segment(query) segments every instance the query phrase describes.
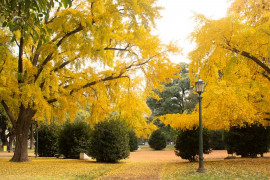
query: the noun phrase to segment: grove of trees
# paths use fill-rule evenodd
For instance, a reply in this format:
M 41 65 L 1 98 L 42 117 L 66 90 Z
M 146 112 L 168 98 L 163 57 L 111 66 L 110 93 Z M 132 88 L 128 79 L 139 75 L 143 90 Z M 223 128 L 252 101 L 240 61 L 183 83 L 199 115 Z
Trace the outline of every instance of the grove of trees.
M 159 16 L 160 7 L 156 5 L 156 0 L 146 1 L 130 1 L 114 0 L 102 1 L 98 0 L 92 1 L 82 0 L 78 1 L 64 0 L 41 0 L 11 1 L 5 0 L 0 2 L 0 98 L 1 104 L 9 118 L 11 126 L 14 130 L 16 137 L 16 146 L 14 154 L 11 160 L 17 162 L 28 161 L 27 150 L 27 138 L 30 125 L 33 120 L 49 122 L 53 120 L 58 123 L 64 123 L 68 118 L 73 121 L 79 109 L 89 109 L 88 121 L 93 125 L 114 113 L 126 119 L 128 126 L 134 129 L 139 136 L 149 134 L 154 128 L 154 124 L 148 124 L 145 117 L 150 111 L 145 102 L 146 97 L 150 95 L 154 96 L 152 88 L 161 89 L 160 83 L 176 76 L 177 68 L 168 59 L 168 53 L 178 52 L 177 48 L 171 44 L 167 45 L 162 43 L 157 36 L 151 35 L 151 30 L 155 25 L 155 21 Z
M 30 126 L 33 121 L 60 124 L 74 120 L 79 112 L 85 112 L 84 117 L 89 123 L 91 127 L 112 116 L 118 117 L 130 129 L 134 129 L 136 136 L 147 136 L 156 128 L 153 121 L 149 122 L 146 117 L 152 114 L 151 118 L 160 120 L 158 126 L 169 126 L 175 129 L 192 130 L 198 125 L 198 109 L 196 97 L 191 90 L 199 74 L 206 83 L 206 87 L 203 96 L 203 122 L 204 128 L 216 130 L 237 127 L 251 126 L 257 123 L 261 126 L 269 126 L 270 118 L 270 57 L 269 52 L 270 42 L 270 1 L 258 0 L 233 0 L 226 17 L 216 20 L 211 20 L 202 15 L 196 15 L 197 27 L 191 35 L 191 40 L 196 43 L 195 49 L 189 53 L 190 65 L 183 65 L 179 75 L 179 66 L 170 62 L 168 55 L 180 51 L 172 44 L 163 44 L 158 37 L 151 34 L 160 10 L 156 0 L 144 1 L 102 0 L 12 0 L 2 0 L 0 4 L 0 105 L 1 140 L 6 143 L 7 135 L 2 133 L 9 129 L 9 138 L 16 138 L 16 148 L 11 161 L 17 162 L 28 161 L 27 144 Z M 121 157 L 129 156 L 125 151 Z M 117 157 L 107 161 L 118 161 Z

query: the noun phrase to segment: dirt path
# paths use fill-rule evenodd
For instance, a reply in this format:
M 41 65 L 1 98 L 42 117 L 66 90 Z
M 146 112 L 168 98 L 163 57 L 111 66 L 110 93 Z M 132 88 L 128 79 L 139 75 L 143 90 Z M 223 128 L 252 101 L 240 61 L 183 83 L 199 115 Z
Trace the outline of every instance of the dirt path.
M 0 156 L 1 158 L 4 157 L 11 157 L 15 154 L 12 152 L 8 153 L 10 152 L 0 152 Z M 28 157 L 35 157 L 35 154 L 33 153 L 28 153 Z

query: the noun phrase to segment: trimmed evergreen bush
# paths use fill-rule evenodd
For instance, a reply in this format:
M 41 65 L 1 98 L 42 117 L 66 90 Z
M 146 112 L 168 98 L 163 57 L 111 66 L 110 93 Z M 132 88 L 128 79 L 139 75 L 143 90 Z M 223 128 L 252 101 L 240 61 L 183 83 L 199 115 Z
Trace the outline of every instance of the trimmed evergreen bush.
M 211 130 L 209 131 L 210 137 L 210 144 L 212 149 L 215 150 L 224 150 L 225 148 L 225 144 L 223 140 L 223 130 Z
M 129 133 L 129 142 L 130 152 L 132 152 L 138 149 L 138 139 L 134 131 L 132 130 L 130 130 Z
M 229 131 L 225 133 L 224 140 L 226 144 L 226 148 L 229 154 L 236 153 L 237 155 L 241 155 L 243 157 L 257 157 L 258 154 L 262 155 L 264 153 L 268 152 L 269 146 L 269 128 L 265 128 L 260 124 L 253 124 L 251 125 L 247 125 L 242 127 L 238 126 L 235 126 L 231 127 Z
M 154 131 L 153 132 L 150 137 L 149 142 L 150 147 L 156 150 L 161 150 L 165 148 L 166 148 L 166 138 L 165 136 L 160 129 Z
M 36 133 L 34 137 L 36 142 L 35 143 L 35 147 L 37 147 L 38 147 L 38 154 L 41 157 L 53 157 L 56 153 L 57 155 L 58 146 L 57 142 L 58 134 L 59 127 L 55 125 L 52 124 L 50 125 L 41 124 L 39 128 L 38 129 L 38 146 L 37 145 L 37 138 Z M 36 148 L 35 149 L 35 154 L 36 152 Z
M 122 159 L 124 159 L 128 157 L 130 153 L 129 146 L 129 138 L 128 131 L 124 123 L 119 120 L 105 120 L 105 121 L 97 123 L 94 127 L 94 129 L 91 134 L 90 141 L 89 151 L 88 152 L 91 157 L 95 159 L 99 162 L 116 162 Z
M 199 131 L 197 127 L 195 127 L 191 130 L 188 130 L 180 131 L 178 134 L 175 147 L 175 154 L 183 159 L 186 159 L 190 161 L 190 162 L 195 161 L 197 161 L 197 155 L 199 155 Z M 207 154 L 211 152 L 210 147 L 209 138 L 209 134 L 207 130 L 205 129 L 203 129 L 203 153 Z
M 80 153 L 86 153 L 88 149 L 91 130 L 90 126 L 87 122 L 78 121 L 73 123 L 68 123 L 64 125 L 59 134 L 59 153 L 64 155 L 67 158 L 72 158 L 76 159 L 79 158 Z

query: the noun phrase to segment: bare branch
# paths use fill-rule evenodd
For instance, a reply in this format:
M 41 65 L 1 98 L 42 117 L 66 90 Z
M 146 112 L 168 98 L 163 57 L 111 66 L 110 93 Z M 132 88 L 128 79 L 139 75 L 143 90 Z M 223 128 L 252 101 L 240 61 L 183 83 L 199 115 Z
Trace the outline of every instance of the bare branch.
M 112 48 L 114 47 L 108 48 L 110 47 L 105 47 L 104 50 L 116 50 L 123 51 L 127 51 L 130 45 L 131 44 L 126 44 L 128 45 L 124 48 L 114 48 L 116 47 Z M 98 51 L 100 51 L 99 49 Z
M 103 49 L 106 50 L 114 50 L 123 51 L 127 51 L 127 49 L 125 48 L 111 48 L 107 47 Z M 101 50 L 96 50 L 99 51 Z

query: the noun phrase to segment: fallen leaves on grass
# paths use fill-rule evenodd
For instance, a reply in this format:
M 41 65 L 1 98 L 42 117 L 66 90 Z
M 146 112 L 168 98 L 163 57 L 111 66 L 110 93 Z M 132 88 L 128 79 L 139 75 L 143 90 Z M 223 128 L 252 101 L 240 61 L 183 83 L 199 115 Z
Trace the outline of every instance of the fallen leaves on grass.
M 122 164 L 107 164 L 97 163 L 94 161 L 90 161 L 76 160 L 66 159 L 44 158 L 38 158 L 36 159 L 32 159 L 28 162 L 19 163 L 9 162 L 8 159 L 0 159 L 0 169 L 1 178 L 8 179 L 67 179 L 94 179 L 98 177 L 102 176 L 107 173 L 114 169 L 119 168 Z
M 204 164 L 207 172 L 205 174 L 195 173 L 198 167 L 198 163 L 174 163 L 168 164 L 164 172 L 162 179 L 186 179 L 190 180 L 195 179 L 243 179 L 247 180 L 248 179 L 252 179 L 269 180 L 270 174 L 270 158 L 255 158 L 251 159 L 251 158 L 247 159 L 237 158 L 238 159 L 224 160 L 217 160 L 205 161 Z
M 20 180 L 23 179 L 50 179 L 99 179 L 149 179 L 153 180 L 158 179 L 162 179 L 166 180 L 171 179 L 235 179 L 269 179 L 270 175 L 270 158 L 268 153 L 265 158 L 244 159 L 240 158 L 225 160 L 224 159 L 227 155 L 225 151 L 212 152 L 212 155 L 207 155 L 204 163 L 207 173 L 203 174 L 196 173 L 198 166 L 198 162 L 191 163 L 176 156 L 173 151 L 149 151 L 139 152 L 141 151 L 132 153 L 130 158 L 113 164 L 97 163 L 93 160 L 89 161 L 67 159 L 45 158 L 31 158 L 30 162 L 17 163 L 9 162 L 8 158 L 0 158 L 0 179 Z

